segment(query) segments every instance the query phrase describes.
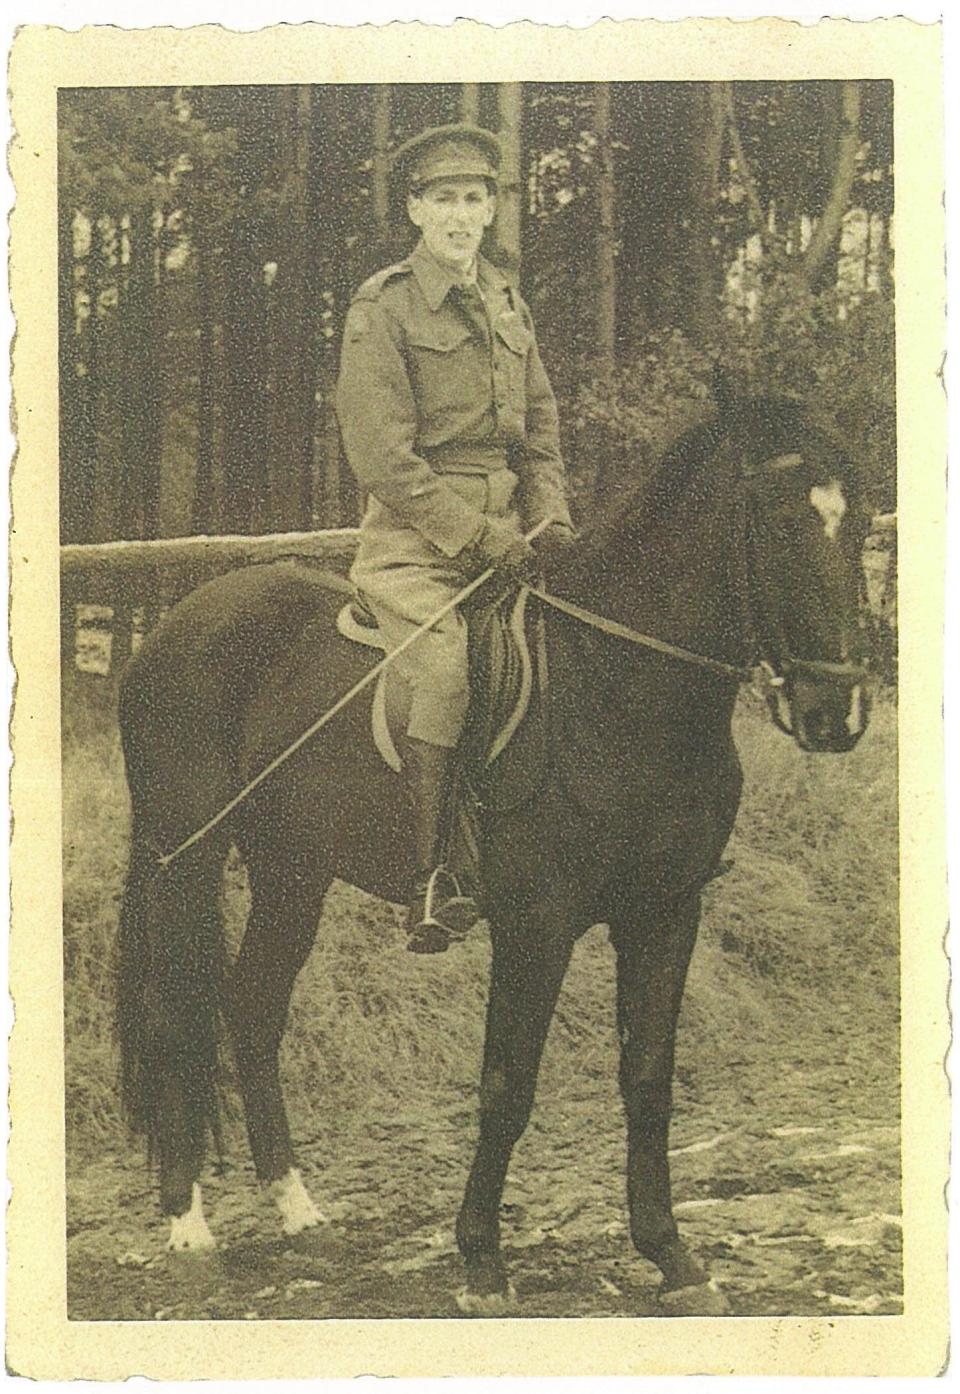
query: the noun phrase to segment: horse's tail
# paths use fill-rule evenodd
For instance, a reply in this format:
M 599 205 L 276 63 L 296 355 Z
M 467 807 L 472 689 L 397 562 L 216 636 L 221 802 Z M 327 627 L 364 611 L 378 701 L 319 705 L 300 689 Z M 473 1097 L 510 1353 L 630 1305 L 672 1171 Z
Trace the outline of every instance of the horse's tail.
M 116 1027 L 120 1058 L 121 1109 L 134 1132 L 145 1136 L 150 1157 L 162 1157 L 164 1144 L 202 1155 L 209 1133 L 220 1150 L 219 1063 L 226 955 L 218 895 L 225 847 L 214 837 L 164 868 L 158 860 L 164 849 L 153 830 L 166 821 L 157 817 L 155 805 L 161 798 L 167 806 L 177 796 L 159 762 L 155 731 L 150 758 L 142 759 L 138 729 L 126 723 L 121 709 L 121 725 L 133 810 L 131 849 L 120 914 L 117 962 Z M 193 771 L 194 782 L 203 776 Z

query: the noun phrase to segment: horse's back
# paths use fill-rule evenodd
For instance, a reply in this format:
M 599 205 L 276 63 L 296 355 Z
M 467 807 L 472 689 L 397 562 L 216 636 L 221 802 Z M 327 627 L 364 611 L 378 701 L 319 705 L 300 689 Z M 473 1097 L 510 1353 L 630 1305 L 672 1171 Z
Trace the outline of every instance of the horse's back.
M 198 587 L 165 614 L 127 666 L 120 685 L 119 726 L 135 808 L 157 786 L 217 784 L 235 774 L 246 711 L 308 629 L 314 633 L 318 664 L 325 634 L 335 639 L 334 616 L 344 597 L 326 574 L 289 561 L 229 571 Z
M 343 599 L 340 588 L 347 589 L 347 583 L 306 566 L 288 561 L 247 567 L 222 574 L 194 589 L 171 609 L 148 636 L 130 667 L 124 685 L 140 683 L 149 674 L 153 679 L 187 673 L 200 666 L 227 681 L 235 680 L 241 671 L 255 670 L 269 663 L 273 654 L 296 636 L 308 624 L 328 612 L 332 618 Z

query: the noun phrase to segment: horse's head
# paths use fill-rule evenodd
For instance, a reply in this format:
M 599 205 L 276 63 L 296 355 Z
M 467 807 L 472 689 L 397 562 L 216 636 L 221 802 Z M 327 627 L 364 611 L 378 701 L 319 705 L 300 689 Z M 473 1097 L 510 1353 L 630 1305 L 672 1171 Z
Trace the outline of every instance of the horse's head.
M 868 708 L 859 613 L 863 548 L 868 521 L 854 465 L 828 434 L 806 422 L 800 408 L 785 403 L 758 402 L 749 404 L 734 437 L 742 444 L 741 465 L 748 500 L 750 571 L 750 610 L 767 681 L 767 698 L 775 721 L 807 751 L 840 752 L 853 748 L 865 729 Z

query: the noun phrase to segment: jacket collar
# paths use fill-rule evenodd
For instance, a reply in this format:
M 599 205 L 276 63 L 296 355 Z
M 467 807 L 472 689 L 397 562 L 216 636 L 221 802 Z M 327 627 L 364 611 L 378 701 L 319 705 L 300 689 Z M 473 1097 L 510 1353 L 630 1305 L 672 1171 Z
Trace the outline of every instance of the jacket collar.
M 410 256 L 409 261 L 418 284 L 431 311 L 436 311 L 444 301 L 451 287 L 459 283 L 457 275 L 440 264 L 431 254 L 421 239 Z M 507 280 L 499 270 L 478 253 L 477 276 L 482 289 L 503 289 L 508 285 Z

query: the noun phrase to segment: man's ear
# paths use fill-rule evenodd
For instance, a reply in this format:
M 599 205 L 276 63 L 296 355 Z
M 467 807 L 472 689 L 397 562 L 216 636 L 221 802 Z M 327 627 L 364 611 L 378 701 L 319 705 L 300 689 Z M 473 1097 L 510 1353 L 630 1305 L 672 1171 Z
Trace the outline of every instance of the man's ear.
M 422 201 L 419 195 L 410 192 L 407 197 L 407 211 L 410 221 L 418 228 L 422 227 Z
M 486 216 L 484 222 L 484 227 L 489 227 L 493 221 L 496 211 L 496 194 L 490 193 L 488 200 L 488 206 Z

